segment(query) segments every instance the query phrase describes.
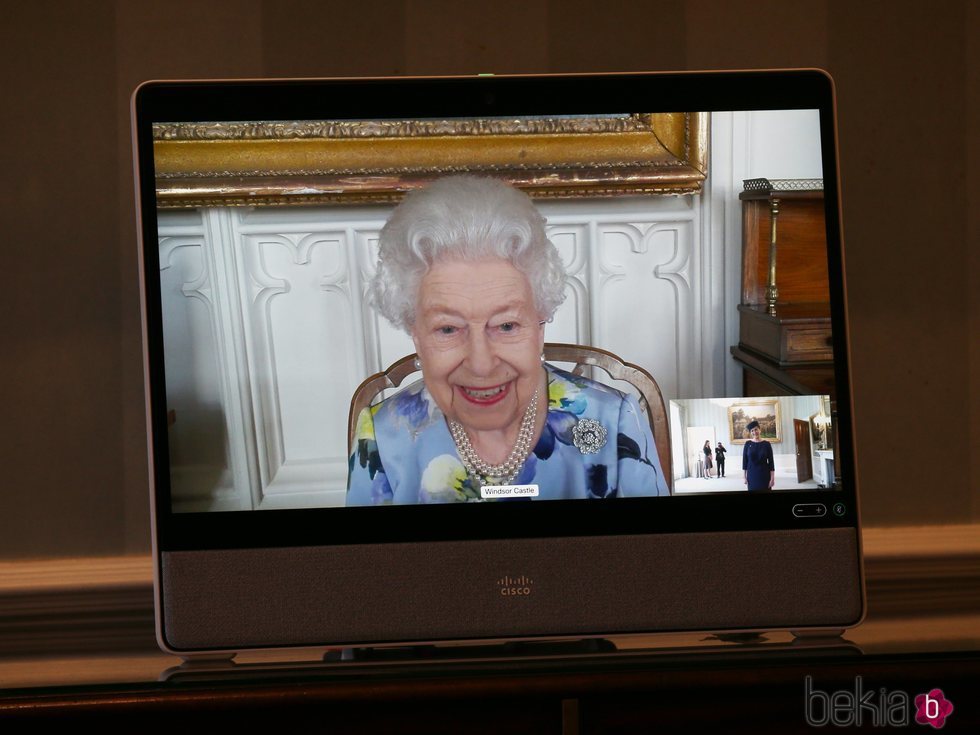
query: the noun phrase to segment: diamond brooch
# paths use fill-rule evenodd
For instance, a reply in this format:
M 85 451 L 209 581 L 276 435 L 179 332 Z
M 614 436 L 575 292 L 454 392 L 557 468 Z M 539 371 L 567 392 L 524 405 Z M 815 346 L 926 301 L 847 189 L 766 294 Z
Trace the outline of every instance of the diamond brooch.
M 595 454 L 605 445 L 607 434 L 606 429 L 597 421 L 593 419 L 580 419 L 573 428 L 573 443 L 579 450 L 582 454 Z

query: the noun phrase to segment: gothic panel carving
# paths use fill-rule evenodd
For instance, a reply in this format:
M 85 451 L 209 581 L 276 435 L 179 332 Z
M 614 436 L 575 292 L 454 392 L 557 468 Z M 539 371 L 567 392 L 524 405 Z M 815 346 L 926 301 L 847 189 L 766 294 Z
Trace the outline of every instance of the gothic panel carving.
M 692 365 L 690 330 L 696 328 L 692 319 L 691 294 L 683 269 L 690 252 L 691 242 L 689 222 L 671 221 L 605 224 L 599 225 L 596 252 L 598 262 L 593 274 L 593 308 L 596 320 L 594 343 L 646 368 L 656 379 L 667 400 L 686 389 L 685 366 Z
M 545 339 L 550 342 L 588 343 L 591 333 L 590 311 L 588 299 L 589 235 L 589 227 L 585 224 L 577 223 L 550 226 L 548 230 L 549 237 L 559 251 L 566 269 L 566 299 L 554 316 L 554 321 L 545 327 Z
M 162 300 L 165 317 L 163 326 L 165 369 L 167 384 L 168 438 L 170 454 L 173 464 L 171 469 L 172 495 L 176 506 L 197 509 L 241 507 L 230 467 L 228 434 L 222 382 L 218 361 L 215 304 L 203 227 L 170 222 L 163 216 L 159 230 L 159 254 Z
M 325 489 L 346 480 L 346 419 L 336 408 L 346 404 L 356 382 L 358 345 L 351 336 L 352 306 L 346 232 L 331 231 L 286 234 L 248 232 L 242 239 L 243 285 L 249 289 L 246 307 L 246 337 L 254 412 L 254 436 L 259 459 L 260 496 L 257 502 L 264 508 L 272 495 L 290 494 L 292 504 L 327 504 L 331 493 Z

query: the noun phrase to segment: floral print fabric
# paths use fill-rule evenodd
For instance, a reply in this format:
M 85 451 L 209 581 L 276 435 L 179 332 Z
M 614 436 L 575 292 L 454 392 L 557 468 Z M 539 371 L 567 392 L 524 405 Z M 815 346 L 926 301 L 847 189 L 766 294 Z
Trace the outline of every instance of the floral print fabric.
M 548 376 L 548 412 L 542 435 L 512 484 L 538 484 L 538 500 L 579 498 L 598 499 L 669 494 L 647 418 L 635 399 L 609 387 L 546 365 Z M 523 499 L 484 501 L 463 467 L 442 413 L 420 380 L 379 404 L 363 410 L 359 416 L 349 463 L 347 506 L 362 505 L 464 502 L 527 502 Z M 574 429 L 583 419 L 594 419 L 606 429 L 606 443 L 595 453 L 583 454 L 575 444 Z

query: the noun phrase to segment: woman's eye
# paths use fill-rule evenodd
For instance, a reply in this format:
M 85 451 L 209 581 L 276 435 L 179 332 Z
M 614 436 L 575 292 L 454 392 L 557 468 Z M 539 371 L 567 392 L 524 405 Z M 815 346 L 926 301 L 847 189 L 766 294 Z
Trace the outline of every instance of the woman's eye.
M 510 333 L 516 331 L 519 327 L 518 323 L 514 322 L 505 322 L 497 327 L 498 330 L 504 333 Z
M 458 329 L 457 327 L 447 325 L 436 328 L 436 333 L 441 336 L 451 336 L 457 333 Z

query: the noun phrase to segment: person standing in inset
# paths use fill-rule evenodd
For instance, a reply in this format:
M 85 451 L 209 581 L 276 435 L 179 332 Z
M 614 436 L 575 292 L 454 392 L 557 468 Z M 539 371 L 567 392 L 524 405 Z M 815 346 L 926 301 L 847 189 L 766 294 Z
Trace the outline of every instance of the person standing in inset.
M 751 438 L 744 444 L 742 454 L 744 476 L 748 491 L 755 492 L 770 491 L 774 487 L 775 477 L 773 452 L 770 442 L 761 439 L 761 429 L 758 421 L 753 420 L 745 427 Z
M 715 450 L 715 456 L 717 467 L 717 477 L 725 477 L 725 457 L 726 449 L 719 441 Z
M 712 454 L 709 440 L 706 440 L 703 448 L 703 452 L 705 456 L 705 477 L 710 478 L 711 476 L 710 472 L 712 465 L 711 454 Z

